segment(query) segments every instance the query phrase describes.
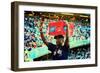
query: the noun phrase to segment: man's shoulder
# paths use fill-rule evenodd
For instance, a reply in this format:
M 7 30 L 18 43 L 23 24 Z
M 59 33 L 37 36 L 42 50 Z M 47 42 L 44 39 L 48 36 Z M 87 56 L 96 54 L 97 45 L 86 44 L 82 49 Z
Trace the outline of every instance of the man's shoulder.
M 64 44 L 63 48 L 68 50 L 69 48 L 69 46 L 65 45 Z

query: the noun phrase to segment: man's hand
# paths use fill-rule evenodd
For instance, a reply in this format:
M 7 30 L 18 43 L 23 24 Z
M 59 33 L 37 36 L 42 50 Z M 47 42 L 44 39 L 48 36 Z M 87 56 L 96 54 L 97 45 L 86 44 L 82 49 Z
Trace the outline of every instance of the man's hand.
M 68 25 L 69 24 L 67 20 L 64 20 L 65 23 L 67 27 Z
M 69 22 L 66 20 L 64 20 L 64 21 L 66 25 L 66 29 L 67 27 L 66 32 L 66 37 L 68 37 L 68 35 L 69 29 L 68 31 L 69 27 Z

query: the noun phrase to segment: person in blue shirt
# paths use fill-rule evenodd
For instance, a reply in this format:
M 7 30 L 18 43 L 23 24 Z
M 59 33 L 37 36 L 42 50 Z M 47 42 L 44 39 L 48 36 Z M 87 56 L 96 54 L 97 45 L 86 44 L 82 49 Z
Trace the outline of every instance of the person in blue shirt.
M 43 32 L 42 33 L 43 21 L 41 22 L 41 26 L 40 26 L 40 34 L 43 41 L 51 52 L 52 52 L 52 58 L 51 58 L 52 60 L 67 60 L 68 59 L 68 49 L 69 49 L 69 44 L 68 44 L 68 29 L 66 29 L 67 33 L 66 33 L 66 39 L 65 42 L 64 42 L 64 36 L 63 35 L 56 35 L 56 36 L 54 36 L 54 39 L 56 39 L 56 45 L 47 41 L 44 36 Z M 66 25 L 67 28 L 67 25 Z M 64 44 L 63 44 L 64 43 Z

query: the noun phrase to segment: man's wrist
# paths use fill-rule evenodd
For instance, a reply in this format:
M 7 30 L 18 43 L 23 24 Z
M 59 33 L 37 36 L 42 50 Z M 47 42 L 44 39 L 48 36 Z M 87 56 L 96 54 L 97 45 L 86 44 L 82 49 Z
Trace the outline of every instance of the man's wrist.
M 41 29 L 40 32 L 41 33 L 43 33 Z

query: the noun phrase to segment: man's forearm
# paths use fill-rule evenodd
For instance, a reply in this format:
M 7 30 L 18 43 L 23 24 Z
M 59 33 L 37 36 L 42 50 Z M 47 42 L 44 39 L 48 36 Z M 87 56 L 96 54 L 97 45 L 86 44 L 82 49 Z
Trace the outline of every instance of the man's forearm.
M 68 21 L 64 21 L 66 25 L 67 29 L 66 30 L 66 37 L 64 45 L 69 46 L 69 42 L 68 33 L 68 28 L 69 24 Z
M 43 32 L 40 32 L 40 34 L 41 38 L 46 45 L 47 45 L 47 42 L 44 36 Z
M 68 34 L 66 34 L 65 44 L 68 44 L 69 40 L 68 38 Z

